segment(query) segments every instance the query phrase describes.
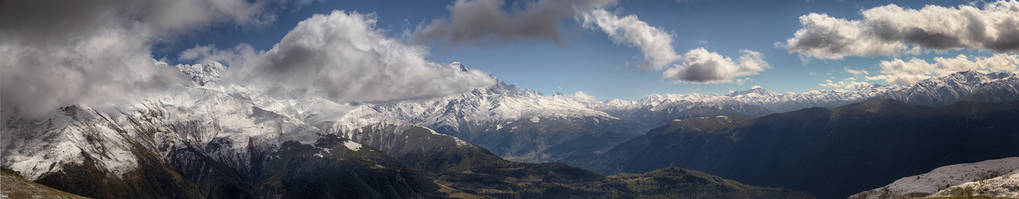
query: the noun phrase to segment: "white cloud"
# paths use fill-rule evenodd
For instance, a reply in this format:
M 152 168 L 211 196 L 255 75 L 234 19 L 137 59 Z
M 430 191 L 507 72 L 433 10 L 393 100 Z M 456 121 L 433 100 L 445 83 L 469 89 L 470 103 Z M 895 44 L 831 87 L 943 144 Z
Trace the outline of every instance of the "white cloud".
M 589 95 L 582 91 L 578 91 L 571 96 L 581 101 L 585 101 L 590 102 L 596 101 L 596 98 L 593 96 Z
M 179 1 L 137 0 L 68 1 L 50 0 L 34 0 L 30 1 L 4 1 L 0 9 L 0 39 L 0 64 L 0 104 L 5 114 L 36 116 L 65 105 L 76 104 L 89 104 L 98 105 L 134 99 L 141 95 L 174 87 L 181 81 L 173 68 L 158 63 L 152 56 L 150 50 L 152 44 L 169 39 L 176 35 L 217 22 L 230 22 L 242 24 L 258 24 L 271 21 L 271 16 L 261 14 L 267 1 L 225 0 L 183 0 Z
M 993 72 L 998 71 L 1019 72 L 1019 55 L 999 53 L 989 57 L 975 57 L 971 58 L 965 55 L 959 55 L 953 58 L 935 57 L 932 63 L 922 59 L 913 58 L 909 60 L 896 59 L 880 62 L 881 74 L 873 76 L 867 76 L 867 80 L 878 80 L 893 84 L 905 85 L 914 83 L 918 81 L 932 77 L 946 76 L 956 72 L 972 70 Z
M 620 16 L 605 9 L 617 4 L 617 0 L 599 0 L 595 1 L 575 0 L 542 0 L 525 3 L 524 9 L 507 12 L 504 7 L 505 2 L 498 0 L 458 0 L 449 6 L 450 19 L 439 19 L 417 29 L 411 38 L 416 41 L 430 41 L 437 40 L 448 41 L 454 44 L 475 44 L 492 40 L 510 42 L 520 39 L 530 39 L 560 42 L 560 27 L 562 18 L 573 16 L 584 28 L 604 32 L 617 44 L 629 45 L 639 48 L 643 55 L 643 61 L 638 68 L 649 71 L 663 71 L 675 62 L 684 60 L 682 55 L 678 54 L 672 46 L 673 35 L 640 19 L 635 15 Z M 683 64 L 666 72 L 665 76 L 676 81 L 703 83 L 735 82 L 740 83 L 751 81 L 747 78 L 734 80 L 735 77 L 752 75 L 769 68 L 758 52 L 745 51 L 738 63 L 714 53 L 701 49 L 692 53 L 704 56 L 687 59 L 688 64 Z
M 972 49 L 991 50 L 1001 52 L 1014 52 L 1019 49 L 1019 1 L 1011 0 L 986 3 L 980 8 L 970 5 L 960 5 L 956 7 L 946 7 L 931 5 L 918 9 L 907 9 L 893 4 L 862 10 L 863 20 L 849 20 L 831 17 L 825 14 L 812 13 L 800 17 L 800 22 L 804 26 L 785 42 L 787 50 L 813 57 L 827 59 L 840 59 L 846 56 L 893 56 L 914 53 L 920 48 L 941 50 L 954 49 Z
M 682 63 L 670 68 L 663 73 L 663 77 L 676 81 L 699 83 L 710 83 L 731 82 L 734 78 L 756 74 L 770 68 L 770 65 L 763 60 L 763 56 L 758 52 L 749 50 L 742 50 L 743 55 L 735 61 L 728 57 L 725 57 L 717 53 L 711 52 L 703 48 L 697 48 L 684 54 Z
M 863 81 L 859 81 L 854 77 L 849 77 L 835 83 L 833 80 L 828 80 L 824 83 L 818 84 L 820 86 L 832 89 L 841 89 L 852 90 L 872 87 L 872 84 Z
M 677 54 L 671 45 L 672 35 L 639 19 L 636 15 L 631 15 L 620 17 L 615 14 L 603 9 L 596 9 L 582 14 L 578 19 L 587 28 L 598 29 L 606 33 L 617 43 L 627 44 L 640 48 L 645 57 L 640 69 L 655 71 L 660 71 L 677 61 L 683 62 L 663 71 L 663 77 L 678 82 L 707 83 L 719 83 L 736 81 L 739 85 L 752 80 L 748 78 L 736 79 L 740 77 L 754 75 L 770 68 L 759 52 L 748 50 L 742 50 L 743 55 L 736 61 L 729 58 L 702 48 L 693 49 L 683 55 Z
M 184 61 L 195 61 L 199 63 L 211 63 L 216 62 L 225 64 L 228 66 L 241 66 L 247 64 L 248 59 L 255 57 L 258 52 L 255 52 L 254 48 L 248 44 L 243 43 L 230 49 L 218 49 L 213 46 L 197 46 L 193 48 L 184 50 L 179 53 L 179 60 Z
M 845 67 L 845 72 L 849 73 L 855 76 L 865 76 L 869 74 L 869 72 L 865 70 L 857 70 L 846 68 Z
M 581 15 L 578 20 L 582 22 L 583 26 L 587 28 L 597 28 L 607 34 L 616 42 L 635 46 L 641 49 L 644 55 L 644 63 L 640 68 L 648 70 L 659 70 L 664 69 L 667 65 L 680 59 L 682 57 L 677 54 L 671 45 L 672 39 L 672 35 L 648 24 L 640 19 L 635 15 L 631 15 L 620 17 L 603 9 L 595 9 Z
M 802 28 L 794 33 L 794 37 L 789 39 L 785 42 L 785 46 L 788 51 L 807 55 L 813 57 L 827 59 L 840 59 L 846 56 L 868 56 L 891 55 L 901 55 L 907 46 L 904 43 L 896 41 L 884 41 L 878 38 L 861 21 L 849 20 L 831 17 L 825 14 L 810 13 L 799 18 Z
M 375 28 L 376 19 L 375 15 L 364 15 L 354 12 L 334 11 L 327 15 L 317 14 L 301 22 L 270 50 L 241 58 L 229 58 L 230 55 L 245 55 L 244 50 L 229 50 L 216 52 L 199 47 L 193 50 L 197 54 L 213 56 L 213 60 L 233 60 L 228 79 L 250 85 L 255 85 L 288 95 L 299 94 L 321 95 L 337 101 L 383 102 L 442 96 L 467 91 L 472 88 L 491 86 L 497 81 L 486 73 L 476 70 L 464 70 L 457 66 L 440 65 L 426 60 L 427 49 L 421 46 L 407 45 L 399 41 L 385 36 Z M 186 53 L 181 56 L 192 58 L 191 54 Z M 208 57 L 192 57 L 196 59 L 207 59 Z M 228 56 L 215 57 L 224 54 Z

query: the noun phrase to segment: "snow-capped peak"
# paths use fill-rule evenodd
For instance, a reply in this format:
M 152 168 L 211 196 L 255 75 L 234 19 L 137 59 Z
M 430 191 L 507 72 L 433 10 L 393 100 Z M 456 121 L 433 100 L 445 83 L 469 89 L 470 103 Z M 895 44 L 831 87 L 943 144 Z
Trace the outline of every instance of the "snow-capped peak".
M 761 95 L 768 96 L 776 94 L 772 92 L 759 86 L 755 86 L 752 88 L 747 90 L 741 91 L 732 91 L 727 95 L 730 96 L 751 95 Z
M 211 62 L 213 63 L 199 64 L 181 64 L 176 66 L 181 73 L 186 77 L 190 79 L 196 83 L 200 85 L 205 85 L 208 83 L 213 82 L 220 78 L 227 68 L 219 62 Z
M 460 62 L 453 62 L 449 64 L 449 68 L 450 67 L 456 70 L 463 72 L 468 72 L 470 69 L 465 65 Z

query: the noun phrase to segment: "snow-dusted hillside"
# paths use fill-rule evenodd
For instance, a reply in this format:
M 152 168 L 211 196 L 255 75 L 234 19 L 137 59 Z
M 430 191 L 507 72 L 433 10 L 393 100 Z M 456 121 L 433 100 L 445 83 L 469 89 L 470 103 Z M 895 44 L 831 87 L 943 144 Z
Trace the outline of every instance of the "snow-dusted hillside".
M 1011 157 L 1002 159 L 988 160 L 979 162 L 950 165 L 937 168 L 927 173 L 901 178 L 888 185 L 863 192 L 853 195 L 849 198 L 871 199 L 886 198 L 921 197 L 925 197 L 935 193 L 946 195 L 948 187 L 984 187 L 988 189 L 995 189 L 998 187 L 1004 187 L 1010 182 L 1013 187 L 1019 186 L 1019 181 L 1016 181 L 1015 172 L 1019 171 L 1019 157 Z
M 249 147 L 264 148 L 268 151 L 286 141 L 297 141 L 304 144 L 314 143 L 323 134 L 329 133 L 304 121 L 318 114 L 308 112 L 328 107 L 332 110 L 352 109 L 350 107 L 319 99 L 293 100 L 276 100 L 255 94 L 246 88 L 229 86 L 209 86 L 205 87 L 192 87 L 177 93 L 150 99 L 129 106 L 96 108 L 83 106 L 68 106 L 52 113 L 45 119 L 5 118 L 2 166 L 19 172 L 29 179 L 36 179 L 44 174 L 60 171 L 63 164 L 83 164 L 87 160 L 97 160 L 98 166 L 119 176 L 137 167 L 137 151 L 153 151 L 164 157 L 176 149 L 188 147 L 204 149 L 211 143 L 225 143 L 212 154 L 219 160 L 236 168 L 245 168 L 247 164 Z
M 934 194 L 930 195 L 930 197 L 952 197 L 961 196 L 965 197 L 974 196 L 998 198 L 1019 198 L 1019 169 L 1008 174 L 988 179 L 968 182 L 943 189 Z

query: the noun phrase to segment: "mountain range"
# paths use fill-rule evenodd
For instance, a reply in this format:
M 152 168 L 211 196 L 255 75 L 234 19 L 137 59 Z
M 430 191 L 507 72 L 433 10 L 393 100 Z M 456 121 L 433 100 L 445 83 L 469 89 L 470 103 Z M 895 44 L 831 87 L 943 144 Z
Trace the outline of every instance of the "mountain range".
M 524 197 L 555 193 L 590 194 L 594 196 L 647 196 L 653 193 L 682 194 L 705 187 L 726 187 L 706 193 L 756 196 L 810 197 L 800 192 L 748 186 L 699 172 L 676 168 L 655 170 L 677 165 L 756 185 L 777 186 L 809 191 L 823 197 L 859 192 L 888 178 L 898 177 L 945 164 L 978 160 L 984 155 L 953 159 L 877 174 L 885 177 L 833 190 L 810 187 L 808 177 L 785 181 L 752 177 L 753 173 L 729 174 L 736 164 L 716 168 L 668 161 L 621 164 L 622 157 L 639 158 L 633 151 L 673 150 L 670 144 L 649 145 L 640 150 L 631 149 L 634 144 L 668 135 L 679 125 L 684 133 L 691 127 L 709 132 L 727 128 L 726 133 L 695 133 L 694 139 L 723 140 L 743 128 L 765 128 L 770 120 L 790 122 L 795 119 L 831 118 L 832 112 L 847 113 L 850 119 L 876 107 L 880 111 L 904 109 L 906 115 L 928 113 L 915 105 L 947 105 L 951 108 L 989 112 L 985 107 L 1010 108 L 1010 103 L 980 104 L 952 104 L 961 101 L 1003 102 L 1018 99 L 1019 78 L 1010 73 L 961 72 L 905 86 L 876 86 L 862 89 L 775 93 L 759 88 L 722 95 L 696 94 L 655 94 L 635 101 L 615 99 L 599 101 L 583 94 L 546 95 L 506 83 L 439 98 L 387 103 L 338 102 L 317 96 L 278 96 L 253 88 L 217 81 L 230 70 L 219 63 L 176 66 L 183 75 L 193 80 L 193 85 L 161 95 L 149 96 L 127 105 L 99 106 L 72 105 L 56 108 L 43 118 L 4 117 L 1 167 L 23 178 L 76 194 L 93 197 L 185 197 L 241 195 L 255 197 L 333 197 L 337 196 L 382 197 L 448 197 L 455 196 Z M 647 190 L 646 180 L 678 180 L 693 180 L 690 189 Z M 609 174 L 620 172 L 642 173 L 606 176 L 563 164 L 545 162 L 561 162 Z M 455 62 L 449 65 L 463 72 L 472 70 Z M 787 135 L 806 142 L 819 137 Z M 1001 144 L 1015 139 L 1001 133 Z M 814 125 L 795 130 L 814 133 Z M 713 164 L 723 160 L 711 159 L 698 164 Z M 833 107 L 864 102 L 834 109 L 809 107 Z M 1007 118 L 981 122 L 1003 122 Z M 966 114 L 952 116 L 969 119 Z

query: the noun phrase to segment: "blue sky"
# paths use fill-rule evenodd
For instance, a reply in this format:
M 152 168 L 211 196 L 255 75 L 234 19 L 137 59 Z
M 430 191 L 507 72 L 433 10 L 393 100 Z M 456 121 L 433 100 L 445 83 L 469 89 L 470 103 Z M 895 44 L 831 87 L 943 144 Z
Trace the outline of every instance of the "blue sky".
M 723 94 L 733 90 L 744 90 L 756 85 L 778 92 L 825 89 L 818 85 L 828 79 L 837 80 L 852 76 L 844 72 L 845 68 L 878 71 L 878 61 L 893 59 L 887 56 L 847 57 L 840 60 L 802 59 L 802 55 L 791 53 L 783 47 L 776 47 L 775 43 L 787 41 L 801 26 L 798 17 L 811 13 L 826 13 L 833 17 L 855 20 L 861 18 L 860 10 L 890 4 L 886 1 L 720 1 L 694 0 L 690 1 L 622 1 L 610 9 L 624 15 L 636 15 L 639 19 L 672 35 L 672 46 L 678 54 L 700 47 L 734 59 L 739 56 L 740 50 L 747 49 L 760 52 L 771 68 L 757 74 L 743 77 L 753 80 L 742 84 L 736 82 L 707 84 L 691 83 L 678 83 L 662 78 L 662 72 L 641 70 L 636 67 L 643 60 L 640 48 L 615 42 L 603 32 L 584 28 L 571 18 L 562 19 L 562 43 L 534 40 L 527 40 L 505 43 L 498 42 L 481 45 L 450 45 L 440 42 L 429 42 L 421 44 L 429 47 L 430 53 L 427 59 L 440 63 L 459 61 L 471 67 L 492 73 L 503 81 L 549 94 L 557 91 L 567 93 L 583 91 L 602 100 L 614 98 L 635 99 L 654 93 L 712 93 Z M 219 23 L 155 45 L 152 50 L 155 57 L 175 62 L 180 51 L 200 45 L 214 45 L 218 48 L 229 48 L 242 43 L 250 44 L 257 50 L 268 50 L 299 22 L 315 14 L 326 14 L 333 10 L 355 11 L 361 13 L 374 13 L 378 20 L 376 27 L 387 31 L 387 36 L 404 40 L 419 26 L 435 19 L 449 16 L 450 1 L 337 1 L 315 2 L 305 6 L 274 9 L 276 18 L 272 23 L 263 25 L 242 25 Z M 992 52 L 963 49 L 903 56 L 902 59 L 914 57 L 926 59 L 936 56 L 954 57 L 957 53 L 989 56 Z M 969 3 L 962 1 L 911 1 L 894 3 L 903 7 L 918 9 L 929 3 L 951 6 Z M 507 8 L 523 3 L 510 0 L 506 0 Z

